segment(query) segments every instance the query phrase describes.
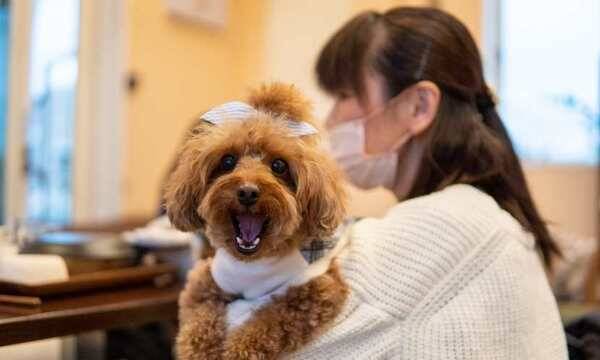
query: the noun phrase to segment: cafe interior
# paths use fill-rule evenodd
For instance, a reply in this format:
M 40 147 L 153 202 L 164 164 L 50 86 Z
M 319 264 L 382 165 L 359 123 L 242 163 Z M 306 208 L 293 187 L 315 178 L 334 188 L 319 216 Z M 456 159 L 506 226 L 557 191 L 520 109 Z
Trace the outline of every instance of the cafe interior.
M 485 73 L 522 164 L 534 201 L 563 252 L 553 272 L 547 274 L 565 326 L 576 326 L 596 315 L 595 325 L 570 335 L 575 345 L 595 337 L 600 350 L 600 187 L 600 3 L 594 0 L 326 0 L 0 0 L 0 247 L 0 359 L 173 359 L 173 342 L 177 329 L 177 300 L 187 272 L 203 250 L 196 234 L 174 230 L 163 208 L 164 184 L 177 160 L 178 150 L 198 116 L 215 105 L 245 97 L 250 89 L 270 80 L 292 83 L 310 99 L 316 120 L 323 123 L 334 101 L 317 84 L 314 68 L 319 51 L 335 31 L 350 18 L 365 10 L 384 10 L 398 6 L 427 6 L 445 10 L 465 23 L 481 51 Z M 361 190 L 348 184 L 350 217 L 383 217 L 398 200 L 386 189 Z

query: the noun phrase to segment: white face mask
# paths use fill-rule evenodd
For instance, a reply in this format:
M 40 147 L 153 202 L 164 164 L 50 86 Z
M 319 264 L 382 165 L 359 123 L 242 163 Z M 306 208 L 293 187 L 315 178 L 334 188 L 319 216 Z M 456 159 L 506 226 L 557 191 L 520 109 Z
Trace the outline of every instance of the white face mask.
M 354 120 L 346 121 L 331 128 L 328 132 L 331 152 L 334 158 L 355 186 L 362 189 L 370 189 L 380 186 L 393 191 L 397 171 L 398 161 L 398 146 L 383 154 L 371 155 L 365 153 L 365 127 L 363 118 Z

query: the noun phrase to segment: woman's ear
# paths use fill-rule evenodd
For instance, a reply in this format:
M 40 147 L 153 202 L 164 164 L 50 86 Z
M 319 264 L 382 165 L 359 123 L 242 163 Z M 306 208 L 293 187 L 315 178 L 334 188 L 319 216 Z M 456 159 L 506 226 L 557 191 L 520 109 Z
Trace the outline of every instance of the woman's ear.
M 408 89 L 410 93 L 409 97 L 411 102 L 411 110 L 409 114 L 409 122 L 408 126 L 410 133 L 414 136 L 419 135 L 428 129 L 433 122 L 437 113 L 441 96 L 440 90 L 436 84 L 430 81 L 424 80 L 413 85 Z
M 383 111 L 365 119 L 365 150 L 367 154 L 374 154 L 396 150 L 411 139 L 421 134 L 430 127 L 437 114 L 441 94 L 439 88 L 431 81 L 420 81 L 402 91 L 387 102 Z

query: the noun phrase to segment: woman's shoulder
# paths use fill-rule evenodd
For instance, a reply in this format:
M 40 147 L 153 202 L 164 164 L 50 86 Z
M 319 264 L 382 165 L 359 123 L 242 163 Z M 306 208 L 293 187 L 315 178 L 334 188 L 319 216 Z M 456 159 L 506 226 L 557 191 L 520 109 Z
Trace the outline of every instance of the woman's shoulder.
M 478 210 L 488 212 L 494 212 L 500 210 L 494 199 L 486 193 L 471 185 L 463 184 L 455 184 L 430 194 L 403 201 L 391 208 L 387 215 L 393 216 L 400 212 L 414 211 L 420 209 L 436 209 L 442 211 L 463 214 L 471 214 L 474 210 Z
M 469 185 L 454 185 L 434 193 L 402 202 L 393 207 L 382 219 L 367 218 L 356 223 L 352 230 L 353 238 L 364 239 L 361 243 L 376 247 L 392 247 L 396 249 L 402 249 L 407 253 L 420 249 L 422 256 L 432 256 L 436 254 L 453 259 L 462 259 L 471 251 L 499 231 L 513 231 L 523 233 L 515 219 L 497 205 L 493 198 L 481 191 Z M 385 239 L 384 243 L 375 239 Z M 373 239 L 372 245 L 368 239 Z
M 497 252 L 494 244 L 504 243 L 505 239 L 498 241 L 498 236 L 506 237 L 508 230 L 513 231 L 515 226 L 511 217 L 497 206 L 492 198 L 472 187 L 464 185 L 457 185 L 427 196 L 404 202 L 394 207 L 383 219 L 365 219 L 354 224 L 350 233 L 350 248 L 342 262 L 343 271 L 356 291 L 362 293 L 361 297 L 377 307 L 401 317 L 408 315 L 416 305 L 430 293 L 432 289 L 456 272 L 460 268 L 469 268 L 468 263 L 475 264 Z M 523 237 L 523 232 L 519 229 L 516 237 Z
M 402 223 L 406 225 L 414 224 L 420 227 L 424 224 L 431 228 L 455 229 L 459 230 L 460 236 L 468 240 L 475 240 L 496 231 L 501 230 L 520 233 L 523 229 L 518 222 L 511 215 L 501 208 L 491 196 L 473 186 L 464 184 L 455 184 L 428 195 L 419 197 L 402 202 L 393 207 L 382 220 L 386 223 Z

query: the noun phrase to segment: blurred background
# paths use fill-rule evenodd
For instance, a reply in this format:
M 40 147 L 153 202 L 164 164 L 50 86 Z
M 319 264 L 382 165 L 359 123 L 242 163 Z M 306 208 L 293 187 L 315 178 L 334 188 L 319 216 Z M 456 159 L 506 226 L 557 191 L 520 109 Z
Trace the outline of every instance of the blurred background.
M 161 184 L 184 132 L 198 114 L 216 104 L 243 97 L 249 88 L 263 81 L 278 80 L 295 83 L 314 101 L 316 117 L 323 119 L 331 102 L 316 87 L 312 68 L 317 54 L 328 37 L 346 20 L 360 11 L 403 5 L 435 6 L 451 12 L 467 24 L 482 50 L 488 80 L 498 95 L 500 108 L 527 169 L 527 176 L 538 204 L 547 220 L 587 237 L 598 233 L 598 196 L 600 4 L 595 0 L 553 1 L 479 0 L 334 0 L 324 1 L 260 0 L 23 0 L 0 1 L 0 170 L 4 184 L 0 204 L 2 221 L 21 220 L 59 224 L 151 218 L 158 210 Z M 385 191 L 353 192 L 352 211 L 356 215 L 382 215 L 395 200 Z
M 198 115 L 217 104 L 236 99 L 243 99 L 249 89 L 265 81 L 275 80 L 295 83 L 313 102 L 317 119 L 325 119 L 332 101 L 317 88 L 313 70 L 318 51 L 337 28 L 360 11 L 407 5 L 437 7 L 452 13 L 467 25 L 481 49 L 487 80 L 497 95 L 501 115 L 512 135 L 537 205 L 566 249 L 577 243 L 573 258 L 584 253 L 586 269 L 575 273 L 578 292 L 584 279 L 596 285 L 600 269 L 600 256 L 594 257 L 600 227 L 599 196 L 600 116 L 600 1 L 591 0 L 146 0 L 0 0 L 0 224 L 20 223 L 72 228 L 110 228 L 116 231 L 143 225 L 159 214 L 161 188 L 183 136 Z M 396 200 L 383 189 L 365 192 L 352 189 L 351 214 L 357 216 L 382 216 Z M 564 290 L 571 286 L 565 279 Z

